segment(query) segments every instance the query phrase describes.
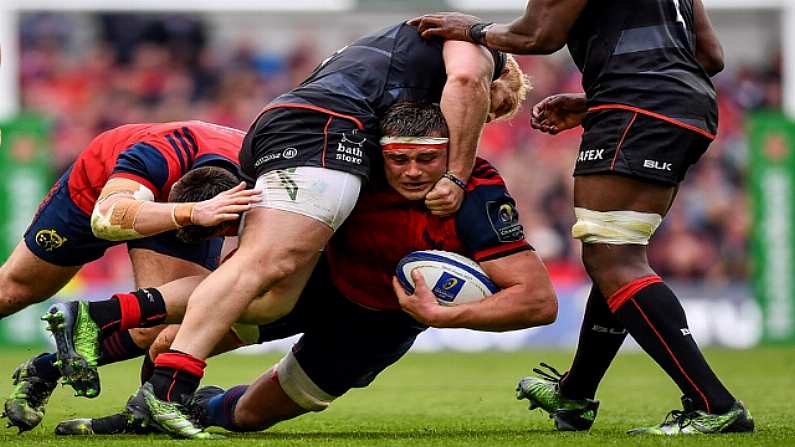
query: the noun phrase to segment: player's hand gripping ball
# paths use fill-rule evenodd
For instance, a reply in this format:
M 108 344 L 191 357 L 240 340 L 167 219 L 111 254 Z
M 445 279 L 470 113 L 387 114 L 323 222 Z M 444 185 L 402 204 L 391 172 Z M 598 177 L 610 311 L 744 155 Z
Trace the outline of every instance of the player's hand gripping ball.
M 425 282 L 442 305 L 457 305 L 479 301 L 495 293 L 499 290 L 477 263 L 466 257 L 451 252 L 431 250 L 413 252 L 401 259 L 396 267 L 396 277 L 408 294 L 414 294 L 414 281 L 411 276 L 411 272 L 416 269 L 421 273 Z

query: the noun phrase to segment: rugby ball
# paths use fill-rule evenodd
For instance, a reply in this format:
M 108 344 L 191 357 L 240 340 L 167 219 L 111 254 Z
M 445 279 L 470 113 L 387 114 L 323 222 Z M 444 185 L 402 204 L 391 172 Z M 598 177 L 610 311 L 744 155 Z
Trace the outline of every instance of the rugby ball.
M 414 251 L 401 259 L 396 267 L 396 275 L 403 288 L 410 294 L 414 293 L 414 281 L 410 273 L 417 268 L 422 274 L 426 284 L 436 296 L 438 302 L 443 305 L 457 305 L 479 301 L 495 293 L 499 290 L 481 268 L 473 260 L 455 253 L 435 250 Z

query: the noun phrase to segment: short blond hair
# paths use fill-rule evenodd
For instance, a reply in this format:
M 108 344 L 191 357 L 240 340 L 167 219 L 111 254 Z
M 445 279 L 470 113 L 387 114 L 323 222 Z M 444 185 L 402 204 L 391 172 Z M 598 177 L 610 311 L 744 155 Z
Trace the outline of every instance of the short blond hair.
M 506 54 L 506 61 L 504 69 L 498 80 L 506 81 L 511 91 L 511 108 L 505 113 L 497 117 L 496 120 L 510 119 L 519 111 L 528 93 L 533 87 L 527 75 L 522 70 L 515 58 L 511 54 Z

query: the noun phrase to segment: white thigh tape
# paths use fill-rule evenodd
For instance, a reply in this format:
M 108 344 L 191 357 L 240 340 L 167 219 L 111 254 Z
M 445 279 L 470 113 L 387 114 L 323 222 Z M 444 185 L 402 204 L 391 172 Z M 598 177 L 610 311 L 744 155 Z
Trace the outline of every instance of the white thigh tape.
M 359 195 L 362 180 L 359 176 L 341 171 L 316 167 L 299 167 L 294 169 L 274 170 L 266 173 L 257 178 L 256 187 L 263 191 L 262 200 L 253 206 L 283 210 L 303 215 L 324 223 L 336 231 L 352 211 Z
M 276 367 L 277 375 L 280 384 L 287 396 L 302 408 L 311 411 L 321 411 L 327 408 L 336 397 L 329 394 L 322 390 L 311 380 L 297 361 L 291 350 L 281 360 Z
M 572 227 L 572 235 L 575 239 L 579 239 L 586 243 L 594 244 L 629 245 L 647 245 L 649 240 L 661 223 L 662 218 L 659 214 L 630 211 L 613 211 L 601 212 L 575 207 L 575 214 L 578 220 Z

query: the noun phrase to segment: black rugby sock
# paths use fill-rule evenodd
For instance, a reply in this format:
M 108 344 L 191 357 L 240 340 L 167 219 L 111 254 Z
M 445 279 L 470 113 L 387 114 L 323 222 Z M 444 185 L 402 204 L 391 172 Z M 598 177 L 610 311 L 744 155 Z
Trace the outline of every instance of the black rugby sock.
M 718 379 L 705 360 L 690 332 L 684 311 L 679 301 L 672 291 L 656 275 L 634 281 L 616 292 L 608 301 L 611 309 L 640 346 L 668 373 L 687 397 L 691 398 L 696 409 L 718 414 L 729 410 L 735 399 Z
M 109 300 L 89 302 L 89 313 L 105 335 L 118 330 L 154 326 L 166 320 L 166 306 L 161 293 L 155 288 L 143 288 L 130 293 L 113 295 Z
M 155 361 L 155 370 L 149 382 L 152 384 L 155 396 L 160 400 L 177 402 L 186 405 L 199 385 L 206 363 L 202 360 L 176 350 L 169 350 L 168 352 L 158 355 Z
M 139 347 L 133 340 L 131 335 L 128 330 L 119 330 L 102 339 L 100 346 L 100 357 L 98 363 L 100 365 L 104 365 L 142 356 L 146 351 L 146 349 Z
M 91 419 L 91 425 L 93 433 L 97 435 L 103 435 L 116 434 L 128 432 L 130 426 L 129 419 L 129 415 L 124 413 L 119 413 L 113 415 Z
M 609 309 L 607 301 L 595 285 L 591 289 L 582 324 L 576 353 L 571 367 L 561 381 L 561 392 L 565 397 L 573 399 L 594 398 L 598 386 L 626 337 L 627 333 L 623 326 Z
M 146 353 L 141 367 L 140 376 L 141 384 L 143 384 L 150 380 L 153 374 L 155 369 L 155 365 L 149 353 Z

